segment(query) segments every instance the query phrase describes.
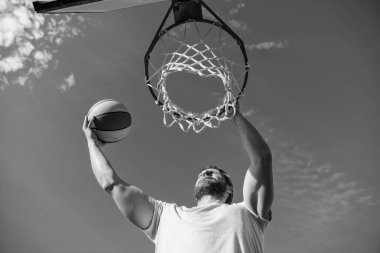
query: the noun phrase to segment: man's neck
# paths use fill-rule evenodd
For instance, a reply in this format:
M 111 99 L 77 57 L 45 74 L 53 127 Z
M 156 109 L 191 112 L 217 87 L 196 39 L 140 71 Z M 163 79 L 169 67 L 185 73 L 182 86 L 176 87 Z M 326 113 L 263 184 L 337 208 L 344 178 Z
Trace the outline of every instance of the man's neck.
M 217 198 L 213 196 L 209 195 L 207 195 L 203 196 L 197 203 L 197 207 L 202 206 L 210 204 L 217 203 L 224 204 L 225 202 L 225 200 Z

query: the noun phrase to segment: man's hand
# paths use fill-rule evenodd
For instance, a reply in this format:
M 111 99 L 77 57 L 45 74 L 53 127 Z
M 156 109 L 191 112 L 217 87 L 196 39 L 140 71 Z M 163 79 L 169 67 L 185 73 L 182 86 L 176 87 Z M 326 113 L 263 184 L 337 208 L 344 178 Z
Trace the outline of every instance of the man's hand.
M 228 118 L 231 119 L 235 120 L 240 113 L 240 105 L 238 101 L 236 101 L 235 106 L 235 108 L 231 107 L 228 108 L 227 115 Z
M 226 116 L 231 119 L 234 119 L 238 114 L 240 110 L 240 106 L 238 101 L 236 101 L 235 104 L 235 108 L 233 107 L 229 107 L 227 108 L 227 112 Z
M 98 139 L 96 135 L 91 128 L 92 125 L 93 127 L 93 123 L 95 118 L 94 116 L 89 122 L 87 115 L 86 115 L 83 122 L 82 131 L 84 132 L 86 139 L 88 143 L 92 142 L 96 144 L 100 147 L 104 146 L 105 144 L 106 143 Z

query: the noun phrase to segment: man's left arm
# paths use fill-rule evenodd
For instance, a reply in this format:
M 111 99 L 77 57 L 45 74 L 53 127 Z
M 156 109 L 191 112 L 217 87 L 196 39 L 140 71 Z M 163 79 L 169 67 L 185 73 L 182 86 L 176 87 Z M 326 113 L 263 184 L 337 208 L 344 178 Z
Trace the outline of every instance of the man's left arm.
M 273 184 L 272 163 L 272 157 L 270 149 L 268 145 L 255 127 L 237 110 L 234 120 L 241 138 L 244 147 L 250 159 L 250 165 L 245 176 L 243 188 L 243 193 L 244 203 L 248 208 L 254 212 L 260 217 L 269 220 L 270 218 L 270 211 L 274 196 Z

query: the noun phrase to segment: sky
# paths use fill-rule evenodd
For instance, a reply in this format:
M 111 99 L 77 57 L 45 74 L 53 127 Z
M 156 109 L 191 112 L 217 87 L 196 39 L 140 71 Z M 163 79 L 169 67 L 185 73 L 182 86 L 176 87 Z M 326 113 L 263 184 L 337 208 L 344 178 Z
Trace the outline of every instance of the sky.
M 0 0 L 0 144 L 0 252 L 131 253 L 154 252 L 154 246 L 147 237 L 123 217 L 112 200 L 97 184 L 91 171 L 87 147 L 81 128 L 84 117 L 91 106 L 101 99 L 112 98 L 124 103 L 132 113 L 132 129 L 126 139 L 104 147 L 104 152 L 119 175 L 126 181 L 137 186 L 155 198 L 189 207 L 195 205 L 192 189 L 199 169 L 210 164 L 218 165 L 230 173 L 235 189 L 234 202 L 240 202 L 243 178 L 249 162 L 234 125 L 227 120 L 217 129 L 206 130 L 199 134 L 182 132 L 177 125 L 167 129 L 162 122 L 162 111 L 155 104 L 144 82 L 143 57 L 169 5 L 165 2 L 99 14 L 45 15 L 34 13 L 30 0 Z M 275 193 L 273 219 L 265 234 L 265 252 L 270 253 L 318 252 L 375 253 L 380 251 L 380 223 L 376 220 L 380 211 L 379 132 L 380 86 L 380 3 L 372 0 L 324 0 L 282 1 L 206 0 L 207 4 L 244 40 L 251 67 L 244 97 L 240 99 L 242 112 L 260 131 L 272 150 Z M 211 96 L 202 94 L 195 87 L 193 91 L 177 89 L 173 94 L 179 99 L 192 95 L 205 101 Z

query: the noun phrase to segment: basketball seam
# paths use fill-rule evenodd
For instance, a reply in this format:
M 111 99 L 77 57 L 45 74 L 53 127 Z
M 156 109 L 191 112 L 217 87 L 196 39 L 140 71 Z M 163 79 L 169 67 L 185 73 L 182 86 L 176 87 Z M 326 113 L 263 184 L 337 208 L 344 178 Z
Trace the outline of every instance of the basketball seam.
M 129 124 L 122 128 L 118 129 L 105 130 L 96 128 L 97 127 L 93 127 L 90 129 L 94 129 L 100 131 L 116 131 L 125 129 L 131 126 L 132 122 L 132 117 L 131 117 L 129 112 L 120 111 L 116 111 L 114 112 L 109 112 L 97 115 L 98 116 L 93 116 L 97 118 L 97 117 L 101 117 L 109 114 L 120 113 L 124 113 L 129 115 L 130 119 L 130 120 Z
M 106 99 L 99 101 L 92 106 L 89 111 L 87 115 L 91 115 L 89 114 L 99 105 L 108 101 L 112 101 L 120 103 L 120 102 L 117 101 L 113 99 Z
M 102 142 L 109 143 L 115 143 L 120 141 L 121 140 L 111 141 L 105 141 L 101 140 Z
M 104 130 L 98 129 L 94 127 L 91 128 L 91 129 L 99 131 L 108 132 L 118 131 L 123 130 L 129 127 L 130 125 L 124 128 L 118 129 L 108 130 Z

